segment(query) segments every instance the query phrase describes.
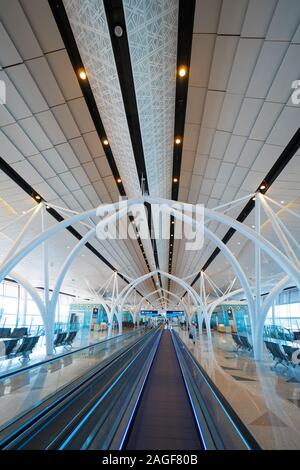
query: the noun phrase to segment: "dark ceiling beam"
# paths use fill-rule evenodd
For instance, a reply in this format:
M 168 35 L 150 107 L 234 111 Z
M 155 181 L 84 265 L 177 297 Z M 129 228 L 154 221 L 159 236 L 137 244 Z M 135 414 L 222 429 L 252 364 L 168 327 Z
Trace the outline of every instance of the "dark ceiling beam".
M 255 192 L 266 193 L 271 186 L 282 172 L 286 166 L 291 160 L 300 147 L 300 127 L 298 129 L 292 138 L 282 152 L 275 163 L 265 177 L 261 182 Z M 246 204 L 236 219 L 237 221 L 242 222 L 246 219 L 255 207 L 255 202 L 252 197 Z M 221 250 L 217 247 L 210 256 L 192 282 L 191 287 L 196 283 L 200 276 L 201 271 L 205 271 L 215 259 Z M 222 239 L 223 244 L 227 244 L 237 230 L 232 227 L 231 226 Z M 265 185 L 265 190 L 260 188 Z M 182 297 L 185 296 L 187 292 L 185 292 Z
M 195 0 L 179 0 L 178 28 L 177 51 L 177 71 L 176 86 L 175 109 L 174 134 L 173 155 L 172 188 L 172 200 L 178 200 L 182 155 L 183 144 L 188 91 L 192 45 L 195 4 Z M 172 273 L 172 265 L 174 249 L 174 233 L 175 225 L 173 216 L 171 216 L 169 251 L 169 257 L 168 272 Z M 178 73 L 181 66 L 185 67 L 187 73 L 185 77 L 180 77 Z M 178 144 L 175 143 L 176 138 L 179 138 L 181 142 Z M 170 278 L 168 281 L 168 290 L 170 290 Z

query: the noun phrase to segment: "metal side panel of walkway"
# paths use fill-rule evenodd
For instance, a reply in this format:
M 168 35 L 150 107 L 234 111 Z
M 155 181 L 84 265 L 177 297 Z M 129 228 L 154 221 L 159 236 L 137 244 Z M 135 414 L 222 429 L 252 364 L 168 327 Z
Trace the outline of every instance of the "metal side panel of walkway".
M 158 349 L 143 392 L 131 429 L 127 442 L 126 449 L 131 450 L 141 449 L 146 450 L 200 450 L 202 447 L 191 406 L 173 344 L 170 332 L 164 329 Z

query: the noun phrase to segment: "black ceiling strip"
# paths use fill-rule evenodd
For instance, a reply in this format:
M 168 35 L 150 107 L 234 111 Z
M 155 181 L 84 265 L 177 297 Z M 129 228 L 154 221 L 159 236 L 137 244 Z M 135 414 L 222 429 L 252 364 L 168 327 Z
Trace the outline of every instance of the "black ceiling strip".
M 91 87 L 87 76 L 85 80 L 78 79 L 78 71 L 84 70 L 84 66 L 69 22 L 67 14 L 62 1 L 60 0 L 47 0 L 52 11 L 55 20 L 71 62 L 83 95 L 87 105 L 95 127 L 100 139 L 102 143 L 107 137 Z M 116 181 L 121 178 L 117 168 L 117 166 L 113 156 L 112 151 L 109 145 L 103 145 L 103 148 L 112 172 Z M 121 195 L 126 197 L 126 192 L 121 181 L 118 186 Z
M 34 190 L 32 186 L 19 175 L 0 155 L 0 169 L 9 177 L 21 188 L 38 203 L 43 201 L 46 205 L 47 202 L 39 193 Z M 113 271 L 117 272 L 118 276 L 128 284 L 129 282 L 106 258 L 102 256 L 100 252 L 96 249 L 88 242 L 85 245 L 86 247 Z M 58 222 L 65 220 L 57 211 L 49 206 L 47 212 L 53 216 Z M 81 240 L 83 238 L 81 234 L 72 226 L 65 227 L 77 240 Z M 136 290 L 142 298 L 144 296 L 137 290 Z
M 109 143 L 106 145 L 103 144 L 107 137 L 99 112 L 90 83 L 87 76 L 85 80 L 83 80 L 78 77 L 78 71 L 84 70 L 84 65 L 80 55 L 74 35 L 65 9 L 62 0 L 48 0 L 48 2 L 55 20 L 63 41 L 72 65 L 86 103 L 88 108 L 96 130 L 103 145 L 103 149 L 115 180 L 121 196 L 126 197 L 126 193 Z M 149 264 L 139 236 L 137 236 L 140 250 L 141 249 L 146 265 L 150 270 Z M 134 219 L 129 217 L 131 223 Z
M 195 0 L 179 0 L 178 28 L 177 47 L 177 73 L 176 86 L 175 109 L 174 134 L 173 155 L 172 188 L 172 200 L 178 200 L 183 144 L 188 91 L 188 83 L 189 79 L 192 45 L 195 4 Z M 174 249 L 174 217 L 171 215 L 169 253 L 169 257 L 168 272 L 172 273 L 172 264 Z M 180 77 L 178 73 L 181 66 L 185 67 L 187 73 L 185 77 Z M 180 144 L 175 143 L 176 138 L 180 139 Z M 168 290 L 170 290 L 170 278 L 168 281 Z
M 126 28 L 126 23 L 122 0 L 103 0 L 115 61 L 124 105 L 125 112 L 134 155 L 140 187 L 149 194 L 146 165 L 144 155 L 141 133 L 135 90 L 128 38 Z M 159 270 L 159 262 L 155 238 L 152 237 L 152 229 L 151 204 L 145 204 L 148 214 L 148 224 L 156 267 Z M 115 34 L 115 27 L 119 27 L 119 35 Z M 159 281 L 162 286 L 159 274 Z
M 300 127 L 298 129 L 281 154 L 273 166 L 257 188 L 256 192 L 266 193 L 267 191 L 284 169 L 289 162 L 293 157 L 300 147 Z M 238 216 L 236 220 L 240 222 L 244 221 L 255 207 L 255 201 L 251 198 L 247 203 Z M 218 248 L 216 248 L 203 266 L 200 272 L 196 276 L 191 284 L 193 286 L 200 276 L 201 271 L 205 271 L 214 260 L 221 250 Z M 222 242 L 226 244 L 232 237 L 237 230 L 232 227 L 231 226 L 222 239 Z M 265 186 L 265 188 L 261 190 L 261 186 Z M 186 291 L 183 296 L 183 298 L 186 294 Z

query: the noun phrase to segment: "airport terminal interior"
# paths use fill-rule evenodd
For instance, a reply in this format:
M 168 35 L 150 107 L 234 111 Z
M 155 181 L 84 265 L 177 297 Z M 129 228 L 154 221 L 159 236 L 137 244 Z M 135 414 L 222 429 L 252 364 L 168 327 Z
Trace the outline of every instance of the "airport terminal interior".
M 300 0 L 0 0 L 0 450 L 102 450 L 117 451 L 296 450 L 300 447 Z

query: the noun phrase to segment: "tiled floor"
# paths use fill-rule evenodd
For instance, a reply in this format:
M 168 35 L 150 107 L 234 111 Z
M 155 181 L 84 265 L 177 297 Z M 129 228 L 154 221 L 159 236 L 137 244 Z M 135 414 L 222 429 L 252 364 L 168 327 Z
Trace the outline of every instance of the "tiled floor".
M 246 353 L 238 353 L 234 352 L 234 346 L 230 335 L 214 333 L 211 347 L 205 335 L 193 345 L 186 332 L 180 331 L 181 337 L 239 416 L 247 426 L 263 449 L 300 449 L 300 366 L 293 371 L 285 371 L 284 367 L 278 367 L 277 371 L 271 370 L 272 362 L 266 354 L 264 361 L 255 362 L 253 358 Z

